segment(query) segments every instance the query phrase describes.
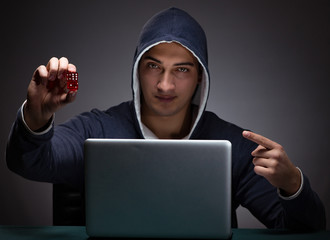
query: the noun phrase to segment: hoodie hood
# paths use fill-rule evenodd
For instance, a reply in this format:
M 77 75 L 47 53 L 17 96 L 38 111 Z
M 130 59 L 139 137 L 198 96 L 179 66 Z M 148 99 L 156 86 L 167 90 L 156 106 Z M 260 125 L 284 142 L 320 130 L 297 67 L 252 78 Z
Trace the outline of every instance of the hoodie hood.
M 141 32 L 138 42 L 134 57 L 132 75 L 132 88 L 136 115 L 143 135 L 146 139 L 150 136 L 149 131 L 141 122 L 140 99 L 140 88 L 138 70 L 139 62 L 144 53 L 153 47 L 161 43 L 166 43 L 175 42 L 180 44 L 191 52 L 201 65 L 203 70 L 201 83 L 199 84 L 193 99 L 192 103 L 198 106 L 198 111 L 197 116 L 190 132 L 187 138 L 189 138 L 197 125 L 205 109 L 209 93 L 209 81 L 208 61 L 206 36 L 202 28 L 196 20 L 183 10 L 176 8 L 169 8 L 153 16 L 144 26 Z

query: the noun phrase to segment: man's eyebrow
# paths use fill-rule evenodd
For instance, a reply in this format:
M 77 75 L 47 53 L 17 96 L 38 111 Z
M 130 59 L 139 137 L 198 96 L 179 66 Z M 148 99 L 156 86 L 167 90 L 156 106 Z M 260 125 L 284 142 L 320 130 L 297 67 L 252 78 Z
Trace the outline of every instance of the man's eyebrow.
M 176 66 L 180 66 L 184 65 L 195 66 L 195 64 L 191 62 L 183 62 L 181 63 L 177 63 L 173 65 Z
M 183 62 L 179 63 L 175 63 L 173 66 L 180 66 L 185 65 L 194 66 L 196 65 L 192 62 Z M 145 56 L 144 59 L 148 59 L 156 62 L 160 64 L 161 64 L 163 63 L 159 60 L 153 57 L 149 56 Z
M 148 59 L 156 62 L 161 64 L 163 63 L 159 60 L 150 56 L 145 56 L 144 59 Z

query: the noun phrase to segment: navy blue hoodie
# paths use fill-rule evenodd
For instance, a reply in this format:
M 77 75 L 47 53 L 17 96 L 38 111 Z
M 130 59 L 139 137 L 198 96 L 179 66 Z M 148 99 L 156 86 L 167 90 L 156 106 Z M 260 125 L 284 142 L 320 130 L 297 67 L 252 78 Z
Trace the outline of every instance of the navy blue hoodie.
M 205 110 L 209 92 L 210 81 L 208 65 L 207 47 L 205 33 L 199 24 L 188 13 L 176 8 L 170 8 L 157 14 L 146 23 L 141 33 L 134 57 L 132 72 L 132 82 L 133 100 L 126 102 L 103 111 L 96 109 L 81 114 L 55 127 L 53 123 L 43 132 L 35 133 L 29 129 L 24 120 L 23 111 L 19 110 L 16 121 L 13 125 L 8 142 L 6 154 L 7 165 L 13 171 L 29 179 L 54 183 L 66 183 L 83 190 L 84 180 L 83 145 L 86 138 L 122 138 L 139 139 L 151 136 L 146 134 L 146 129 L 141 122 L 140 109 L 140 89 L 137 68 L 142 55 L 155 45 L 165 42 L 175 42 L 180 44 L 191 52 L 199 62 L 203 71 L 202 80 L 192 102 L 199 107 L 196 119 L 190 132 L 187 137 L 191 139 L 212 139 L 229 140 L 232 144 L 232 226 L 237 228 L 236 210 L 239 205 L 245 207 L 268 228 L 319 229 L 325 228 L 325 215 L 324 208 L 316 193 L 312 191 L 308 180 L 304 175 L 302 190 L 298 196 L 291 200 L 285 200 L 280 197 L 276 189 L 265 179 L 255 174 L 253 168 L 251 152 L 258 146 L 242 137 L 242 129 L 221 119 L 214 114 Z

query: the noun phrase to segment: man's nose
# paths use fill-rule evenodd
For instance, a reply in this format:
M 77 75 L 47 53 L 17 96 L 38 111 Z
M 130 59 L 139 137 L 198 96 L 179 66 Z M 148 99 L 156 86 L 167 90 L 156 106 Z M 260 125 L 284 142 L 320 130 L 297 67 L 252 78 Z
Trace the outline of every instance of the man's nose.
M 164 93 L 171 91 L 175 88 L 175 84 L 174 77 L 170 72 L 166 72 L 165 70 L 161 76 L 157 84 L 157 88 L 162 92 L 166 92 Z

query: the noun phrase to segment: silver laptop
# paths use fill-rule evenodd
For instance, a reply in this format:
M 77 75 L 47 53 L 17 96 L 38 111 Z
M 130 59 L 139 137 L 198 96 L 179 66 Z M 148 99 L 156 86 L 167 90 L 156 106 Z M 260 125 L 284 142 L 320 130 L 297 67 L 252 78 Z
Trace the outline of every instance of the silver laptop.
M 209 238 L 226 239 L 231 237 L 231 143 L 227 141 L 209 140 L 149 140 L 87 139 L 85 143 L 85 156 L 86 224 L 87 235 L 93 237 L 134 238 L 190 238 L 194 239 Z

